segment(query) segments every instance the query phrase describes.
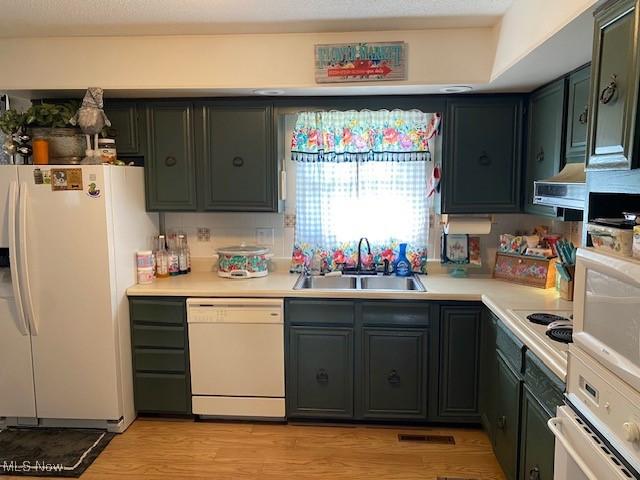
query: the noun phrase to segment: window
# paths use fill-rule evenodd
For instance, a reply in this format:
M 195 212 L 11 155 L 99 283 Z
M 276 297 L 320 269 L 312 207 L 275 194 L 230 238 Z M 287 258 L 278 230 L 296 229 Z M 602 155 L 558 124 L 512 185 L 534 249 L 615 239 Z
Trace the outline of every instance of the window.
M 408 243 L 408 255 L 416 272 L 424 272 L 426 267 L 429 221 L 429 201 L 427 197 L 427 180 L 431 167 L 428 140 L 436 133 L 438 117 L 415 111 L 343 112 L 306 112 L 298 115 L 292 138 L 292 158 L 296 163 L 296 225 L 292 269 L 299 272 L 317 251 L 323 259 L 327 269 L 335 269 L 342 266 L 355 267 L 358 239 L 368 237 L 372 247 L 372 257 L 364 260 L 366 265 L 379 264 L 385 259 L 393 261 L 401 243 Z

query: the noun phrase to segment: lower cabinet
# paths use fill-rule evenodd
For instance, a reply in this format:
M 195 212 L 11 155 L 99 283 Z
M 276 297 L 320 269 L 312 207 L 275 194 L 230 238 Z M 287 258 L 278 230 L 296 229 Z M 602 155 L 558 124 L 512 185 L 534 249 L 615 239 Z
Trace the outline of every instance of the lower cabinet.
M 520 480 L 553 480 L 554 452 L 554 436 L 546 424 L 550 416 L 526 385 L 523 390 L 521 413 L 521 427 Z
M 299 417 L 348 418 L 353 416 L 354 411 L 353 388 L 353 363 L 354 337 L 353 328 L 329 328 L 302 326 L 289 328 L 288 335 L 287 389 L 286 393 L 288 416 Z
M 134 378 L 134 388 L 135 406 L 138 413 L 169 414 L 191 415 L 191 391 L 185 299 L 179 298 L 140 297 L 129 298 Z
M 395 418 L 410 419 L 422 419 L 426 418 L 427 398 L 427 359 L 429 339 L 428 331 L 424 329 L 410 329 L 364 328 L 361 333 L 362 347 L 362 356 L 358 370 L 362 383 L 361 408 L 361 418 L 391 419 Z
M 507 478 L 513 480 L 517 479 L 518 453 L 519 425 L 521 386 L 521 380 L 517 373 L 510 367 L 499 352 L 497 358 L 497 368 L 495 380 L 496 386 L 496 413 L 494 439 L 494 450 L 497 458 Z

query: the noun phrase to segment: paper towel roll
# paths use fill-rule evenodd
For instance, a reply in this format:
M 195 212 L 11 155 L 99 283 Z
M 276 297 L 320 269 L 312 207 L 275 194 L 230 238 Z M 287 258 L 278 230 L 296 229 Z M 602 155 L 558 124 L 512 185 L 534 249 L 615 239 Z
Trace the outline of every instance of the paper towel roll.
M 444 230 L 446 234 L 465 234 L 480 235 L 489 234 L 491 230 L 491 218 L 473 217 L 451 217 L 449 216 L 445 225 Z

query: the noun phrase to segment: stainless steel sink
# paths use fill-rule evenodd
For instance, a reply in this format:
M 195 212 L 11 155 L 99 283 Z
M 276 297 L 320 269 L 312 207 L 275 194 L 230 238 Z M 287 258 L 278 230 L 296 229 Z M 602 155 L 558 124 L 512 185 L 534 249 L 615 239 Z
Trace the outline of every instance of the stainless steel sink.
M 371 276 L 360 275 L 352 276 L 313 276 L 301 274 L 294 287 L 297 290 L 301 289 L 328 290 L 375 290 L 398 291 L 413 291 L 422 292 L 426 291 L 419 278 L 414 276 L 410 277 L 382 276 L 383 275 Z
M 357 289 L 358 278 L 354 276 L 311 276 L 302 274 L 299 279 L 294 288 L 297 289 L 330 289 L 332 290 Z
M 424 287 L 417 277 L 406 277 L 384 276 L 377 276 L 373 277 L 364 277 L 360 278 L 360 288 L 364 290 L 383 290 L 406 291 L 425 291 Z

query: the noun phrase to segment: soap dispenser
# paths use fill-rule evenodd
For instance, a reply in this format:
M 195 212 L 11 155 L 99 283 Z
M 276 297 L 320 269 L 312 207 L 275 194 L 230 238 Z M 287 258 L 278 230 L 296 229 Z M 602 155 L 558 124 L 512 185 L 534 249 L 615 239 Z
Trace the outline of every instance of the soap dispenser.
M 411 276 L 412 272 L 410 263 L 406 255 L 407 244 L 402 242 L 399 246 L 399 254 L 397 259 L 395 263 L 395 270 L 396 276 L 405 277 Z

